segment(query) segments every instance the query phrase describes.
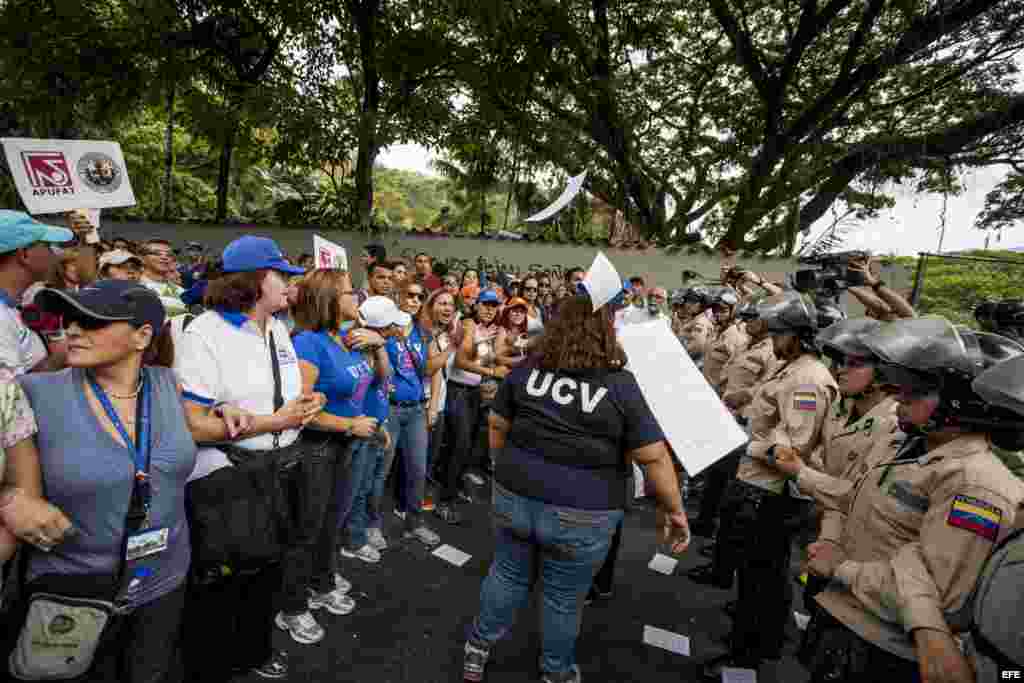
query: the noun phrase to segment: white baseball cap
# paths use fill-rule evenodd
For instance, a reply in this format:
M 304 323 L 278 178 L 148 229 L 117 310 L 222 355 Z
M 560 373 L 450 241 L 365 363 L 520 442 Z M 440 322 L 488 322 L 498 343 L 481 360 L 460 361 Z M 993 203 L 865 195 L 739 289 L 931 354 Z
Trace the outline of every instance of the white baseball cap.
M 359 308 L 359 312 L 365 323 L 366 327 L 374 329 L 384 329 L 394 324 L 404 328 L 413 320 L 409 314 L 400 310 L 393 300 L 387 297 L 381 296 L 374 296 L 368 298 Z
M 98 264 L 101 269 L 105 266 L 110 265 L 120 266 L 129 261 L 135 260 L 141 267 L 142 263 L 141 258 L 126 250 L 120 249 L 116 249 L 102 254 L 99 258 Z

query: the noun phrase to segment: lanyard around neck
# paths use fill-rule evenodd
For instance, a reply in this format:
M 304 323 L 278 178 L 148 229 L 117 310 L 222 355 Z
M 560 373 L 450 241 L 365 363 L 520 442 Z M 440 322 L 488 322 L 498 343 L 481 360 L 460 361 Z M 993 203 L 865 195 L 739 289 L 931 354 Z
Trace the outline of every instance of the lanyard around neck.
M 117 412 L 105 391 L 91 375 L 86 375 L 93 391 L 108 417 L 132 453 L 137 479 L 148 479 L 151 447 L 150 438 L 151 388 L 147 375 L 143 369 L 141 385 L 137 408 L 137 439 L 133 442 Z

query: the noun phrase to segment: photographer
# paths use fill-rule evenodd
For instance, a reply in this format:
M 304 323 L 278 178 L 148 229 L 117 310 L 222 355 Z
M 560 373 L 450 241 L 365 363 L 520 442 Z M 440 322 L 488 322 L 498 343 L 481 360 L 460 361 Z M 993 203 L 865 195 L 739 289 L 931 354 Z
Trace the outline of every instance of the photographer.
M 733 266 L 724 272 L 722 279 L 724 285 L 733 287 L 739 294 L 741 301 L 747 301 L 756 296 L 760 296 L 763 290 L 769 296 L 781 293 L 784 289 L 773 283 L 766 281 L 761 275 L 738 266 Z
M 848 292 L 864 305 L 867 316 L 886 322 L 906 318 L 913 318 L 917 316 L 914 309 L 906 299 L 883 283 L 876 273 L 877 260 L 873 260 L 866 254 L 859 258 L 851 258 L 848 267 L 849 271 L 860 275 L 864 282 L 864 286 L 850 286 Z

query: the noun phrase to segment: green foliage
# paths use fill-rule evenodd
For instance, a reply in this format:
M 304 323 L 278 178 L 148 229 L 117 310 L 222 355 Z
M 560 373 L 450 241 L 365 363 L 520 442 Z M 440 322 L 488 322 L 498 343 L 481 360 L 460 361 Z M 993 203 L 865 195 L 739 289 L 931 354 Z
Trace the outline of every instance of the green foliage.
M 962 253 L 963 256 L 1004 259 L 1012 262 L 1007 264 L 986 262 L 966 261 L 928 257 L 921 296 L 917 308 L 919 314 L 940 315 L 956 323 L 974 326 L 973 309 L 977 304 L 989 299 L 1021 298 L 1021 282 L 1024 277 L 1024 254 L 1006 251 L 977 250 Z M 895 260 L 913 274 L 917 267 L 917 258 L 902 257 Z

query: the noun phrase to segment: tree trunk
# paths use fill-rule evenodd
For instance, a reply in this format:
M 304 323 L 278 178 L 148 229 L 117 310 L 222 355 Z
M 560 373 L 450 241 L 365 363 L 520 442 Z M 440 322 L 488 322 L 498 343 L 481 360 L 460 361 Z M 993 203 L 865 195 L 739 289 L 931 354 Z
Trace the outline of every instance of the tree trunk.
M 374 202 L 373 177 L 375 160 L 379 149 L 377 134 L 380 97 L 380 77 L 377 64 L 376 45 L 376 31 L 380 10 L 381 0 L 348 0 L 347 4 L 354 27 L 359 37 L 360 60 L 362 65 L 363 93 L 359 126 L 359 145 L 356 172 L 356 211 L 361 229 L 369 229 L 372 225 Z
M 227 217 L 228 202 L 231 174 L 231 164 L 235 141 L 236 131 L 236 125 L 232 125 L 228 131 L 221 152 L 219 167 L 217 189 L 217 204 L 215 222 L 224 223 Z
M 164 220 L 169 220 L 172 212 L 174 155 L 173 140 L 175 120 L 175 106 L 176 84 L 174 77 L 169 75 L 166 94 L 167 122 L 165 136 L 164 181 L 161 206 L 161 215 Z

